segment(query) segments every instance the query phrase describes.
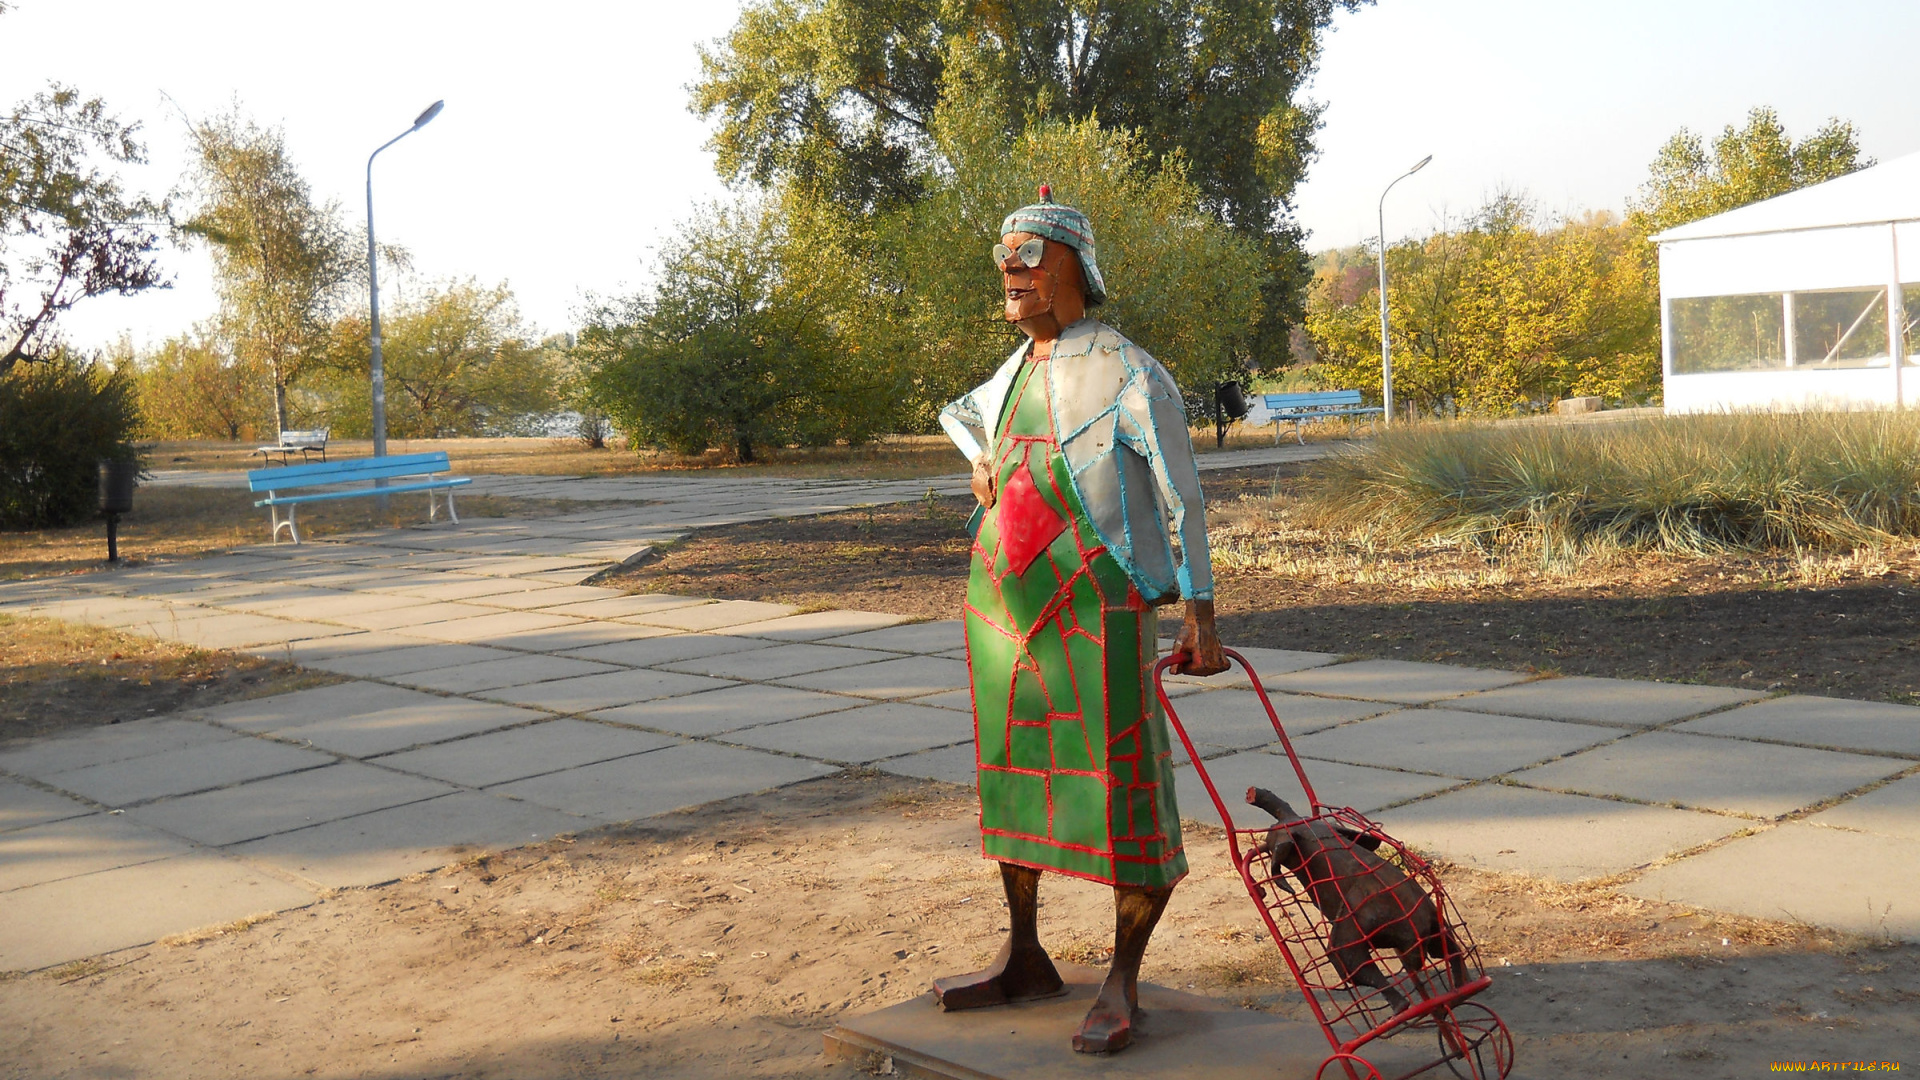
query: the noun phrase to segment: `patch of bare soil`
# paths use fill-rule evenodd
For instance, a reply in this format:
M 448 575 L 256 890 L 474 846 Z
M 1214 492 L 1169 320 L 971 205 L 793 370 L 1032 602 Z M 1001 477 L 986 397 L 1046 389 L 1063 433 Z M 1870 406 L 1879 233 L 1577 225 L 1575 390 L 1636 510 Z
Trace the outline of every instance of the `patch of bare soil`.
M 849 773 L 656 821 L 648 827 L 488 855 L 386 887 L 338 893 L 308 908 L 0 982 L 0 1077 L 181 1077 L 572 1078 L 587 1077 L 856 1077 L 859 1070 L 822 1062 L 820 1035 L 840 1017 L 917 997 L 936 975 L 972 969 L 988 960 L 1006 923 L 993 867 L 979 858 L 973 798 L 965 789 L 868 773 Z M 1451 870 L 1446 875 L 1498 981 L 1487 997 L 1515 1030 L 1520 1077 L 1751 1077 L 1775 1060 L 1895 1060 L 1920 1042 L 1920 949 L 1829 938 L 1803 927 L 1719 918 L 1612 894 Z M 1193 873 L 1176 893 L 1147 958 L 1144 978 L 1299 1018 L 1306 1011 L 1211 829 L 1188 836 Z M 1110 889 L 1049 875 L 1042 885 L 1042 938 L 1057 956 L 1103 964 L 1113 915 Z
M 1920 704 L 1920 543 L 1851 553 L 1762 553 L 1693 558 L 1636 554 L 1556 570 L 1522 558 L 1491 558 L 1468 547 L 1435 545 L 1382 548 L 1291 523 L 1289 507 L 1300 465 L 1205 473 L 1222 636 L 1227 643 L 1585 675 L 1708 683 Z M 635 591 L 662 591 L 893 612 L 928 618 L 956 618 L 965 589 L 968 543 L 961 527 L 972 500 L 948 499 L 701 530 L 644 567 L 622 573 L 610 583 Z
M 55 620 L 0 615 L 0 747 L 73 728 L 111 724 L 232 701 L 277 694 L 343 681 L 337 676 L 237 653 L 205 650 L 182 644 Z

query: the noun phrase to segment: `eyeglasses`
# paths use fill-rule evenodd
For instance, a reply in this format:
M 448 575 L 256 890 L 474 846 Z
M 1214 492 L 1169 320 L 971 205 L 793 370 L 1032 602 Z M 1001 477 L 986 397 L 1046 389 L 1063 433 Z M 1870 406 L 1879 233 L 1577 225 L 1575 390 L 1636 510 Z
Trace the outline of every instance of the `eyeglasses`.
M 1038 237 L 1022 243 L 1017 249 L 1011 249 L 1003 243 L 995 245 L 993 249 L 995 267 L 1004 267 L 1008 260 L 1017 256 L 1020 262 L 1030 269 L 1038 267 L 1042 261 L 1045 251 L 1045 241 Z

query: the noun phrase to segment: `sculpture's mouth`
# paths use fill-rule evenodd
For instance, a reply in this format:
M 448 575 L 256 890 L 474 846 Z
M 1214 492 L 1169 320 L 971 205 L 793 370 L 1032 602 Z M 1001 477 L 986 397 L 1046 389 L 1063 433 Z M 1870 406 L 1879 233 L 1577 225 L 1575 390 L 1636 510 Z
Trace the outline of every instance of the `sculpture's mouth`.
M 1011 286 L 1006 289 L 1006 296 L 1009 302 L 1018 302 L 1034 292 L 1034 288 L 1030 286 L 1023 287 Z

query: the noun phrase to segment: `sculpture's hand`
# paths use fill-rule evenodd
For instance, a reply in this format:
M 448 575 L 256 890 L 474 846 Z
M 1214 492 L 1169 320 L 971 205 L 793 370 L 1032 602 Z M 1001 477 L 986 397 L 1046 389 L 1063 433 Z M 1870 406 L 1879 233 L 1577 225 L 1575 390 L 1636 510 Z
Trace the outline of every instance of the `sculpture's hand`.
M 1209 600 L 1187 601 L 1184 623 L 1176 638 L 1175 651 L 1186 655 L 1187 659 L 1177 669 L 1180 673 L 1198 676 L 1208 676 L 1226 671 L 1230 667 L 1224 656 L 1215 626 L 1213 602 Z
M 974 461 L 971 488 L 981 507 L 991 509 L 996 501 L 995 481 L 991 462 L 985 454 Z

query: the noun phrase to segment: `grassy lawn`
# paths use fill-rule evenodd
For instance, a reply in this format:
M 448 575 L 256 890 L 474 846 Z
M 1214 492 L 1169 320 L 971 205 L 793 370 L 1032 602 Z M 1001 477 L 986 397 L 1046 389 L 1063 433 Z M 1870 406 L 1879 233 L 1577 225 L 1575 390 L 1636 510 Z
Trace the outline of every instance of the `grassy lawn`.
M 694 457 L 651 451 L 636 454 L 620 446 L 594 450 L 575 440 L 538 438 L 488 438 L 389 440 L 389 454 L 447 451 L 456 473 L 575 476 L 623 476 L 707 469 L 737 475 L 802 478 L 909 479 L 955 475 L 966 472 L 966 464 L 945 435 L 894 435 L 868 446 L 855 448 L 773 449 L 758 451 L 763 460 L 747 465 L 733 464 L 720 449 Z M 262 467 L 250 443 L 194 441 L 152 443 L 148 466 L 155 470 L 243 470 Z M 1273 446 L 1271 429 L 1252 430 L 1237 425 L 1230 431 L 1224 451 Z M 370 457 L 370 440 L 335 440 L 328 445 L 331 458 Z M 1306 427 L 1307 442 L 1342 440 L 1349 435 L 1344 423 L 1321 423 Z M 1202 454 L 1216 451 L 1211 427 L 1192 431 L 1195 449 Z M 1284 442 L 1294 444 L 1290 426 Z
M 173 642 L 47 619 L 0 616 L 0 746 L 73 728 L 112 724 L 199 707 L 282 693 L 342 681 L 334 676 L 237 653 L 204 650 Z
M 243 490 L 150 485 L 136 491 L 134 512 L 120 518 L 119 549 L 122 559 L 133 562 L 194 557 L 271 540 L 267 509 L 253 507 L 254 496 Z M 0 531 L 0 580 L 83 572 L 102 569 L 106 555 L 106 527 L 103 519 L 75 527 L 34 531 Z M 407 526 L 426 522 L 426 495 L 418 493 L 393 497 L 384 516 L 370 499 L 339 500 L 302 506 L 298 517 L 303 539 L 369 529 Z M 579 502 L 478 495 L 456 495 L 459 513 L 465 518 L 552 516 L 593 505 Z

